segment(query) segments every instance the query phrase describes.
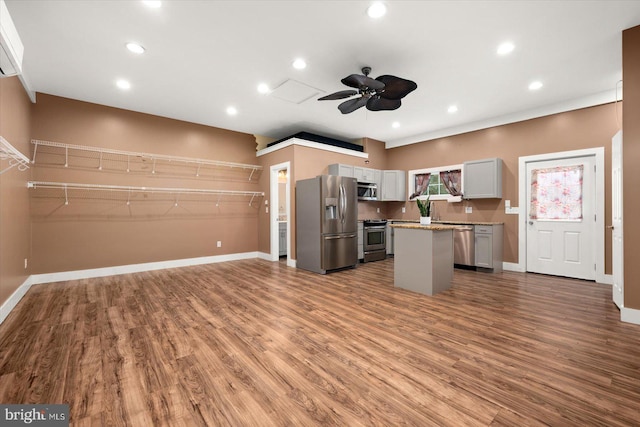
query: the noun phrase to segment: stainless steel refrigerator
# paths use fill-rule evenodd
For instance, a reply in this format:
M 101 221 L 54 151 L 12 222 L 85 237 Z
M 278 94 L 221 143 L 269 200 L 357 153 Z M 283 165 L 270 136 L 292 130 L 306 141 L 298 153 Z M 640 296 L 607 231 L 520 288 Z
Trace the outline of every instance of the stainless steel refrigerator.
M 296 267 L 323 274 L 329 271 L 357 265 L 357 183 L 355 178 L 327 175 L 323 175 L 310 179 L 296 181 Z

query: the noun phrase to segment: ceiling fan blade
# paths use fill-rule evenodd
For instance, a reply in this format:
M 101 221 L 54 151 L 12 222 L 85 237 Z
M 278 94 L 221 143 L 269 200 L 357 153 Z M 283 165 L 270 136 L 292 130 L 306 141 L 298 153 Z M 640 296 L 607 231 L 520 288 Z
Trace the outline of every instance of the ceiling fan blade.
M 384 84 L 384 91 L 378 94 L 383 98 L 396 100 L 404 97 L 417 88 L 417 84 L 413 81 L 390 75 L 383 75 L 376 78 L 376 79 Z
M 401 99 L 387 99 L 376 96 L 371 98 L 370 98 L 366 105 L 367 109 L 372 111 L 393 110 L 398 109 L 401 105 Z
M 384 82 L 379 81 L 363 75 L 352 74 L 340 80 L 342 83 L 348 86 L 360 89 L 365 89 L 382 90 L 385 86 Z
M 342 90 L 344 91 L 339 91 L 332 94 L 327 95 L 317 99 L 320 101 L 321 100 L 334 100 L 347 98 L 354 95 L 358 94 L 358 91 L 354 90 Z
M 368 100 L 371 98 L 363 96 L 362 97 L 349 100 L 339 104 L 338 108 L 343 114 L 347 114 L 352 112 L 366 105 Z

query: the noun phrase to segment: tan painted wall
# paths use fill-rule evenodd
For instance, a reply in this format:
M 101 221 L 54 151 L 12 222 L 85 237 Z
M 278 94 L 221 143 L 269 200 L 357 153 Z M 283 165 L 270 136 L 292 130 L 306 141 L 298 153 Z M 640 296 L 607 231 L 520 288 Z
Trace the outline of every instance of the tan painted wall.
M 518 157 L 605 146 L 605 224 L 611 224 L 611 210 L 610 196 L 611 180 L 611 139 L 620 127 L 616 119 L 615 104 L 603 105 L 506 125 L 397 148 L 389 149 L 387 166 L 391 169 L 402 169 L 409 170 L 458 164 L 468 160 L 498 157 L 503 160 L 503 198 L 499 200 L 488 200 L 465 201 L 458 203 L 436 202 L 436 213 L 444 220 L 494 221 L 505 223 L 504 262 L 518 263 L 518 236 L 517 215 L 504 215 L 504 200 L 511 200 L 512 206 L 518 206 Z M 388 213 L 391 218 L 402 218 L 417 219 L 419 214 L 415 203 L 395 203 Z M 611 273 L 611 234 L 605 231 L 605 273 Z M 472 206 L 473 214 L 465 214 L 464 206 Z M 407 206 L 406 214 L 401 213 L 401 206 Z
M 636 26 L 623 32 L 623 96 L 625 107 L 623 113 L 623 186 L 624 250 L 624 305 L 629 308 L 640 309 L 640 263 L 638 263 L 638 249 L 637 245 L 640 240 L 640 224 L 635 220 L 640 207 L 640 200 L 637 187 L 640 182 L 640 169 L 637 164 L 640 159 L 640 56 L 640 26 Z
M 106 200 L 100 201 L 71 198 L 69 205 L 64 205 L 64 197 L 41 199 L 39 190 L 31 190 L 33 273 L 46 273 L 256 251 L 258 247 L 258 211 L 261 199 L 249 207 L 248 200 L 228 197 L 222 198 L 217 208 L 214 202 L 190 201 L 184 196 L 179 196 L 179 205 L 175 207 L 173 197 L 157 202 L 142 198 L 132 201 L 129 208 L 123 200 Z M 253 164 L 257 164 L 255 156 L 255 139 L 250 135 L 47 95 L 40 94 L 33 109 L 32 138 L 67 143 L 147 153 L 172 155 Z M 154 187 L 199 188 L 258 191 L 258 181 L 248 182 L 248 172 L 236 169 L 220 168 L 203 177 L 195 178 L 195 168 L 175 168 L 170 174 L 151 174 L 149 164 L 142 173 L 100 171 L 95 167 L 78 168 L 43 165 L 57 162 L 54 156 L 48 157 L 39 149 L 33 174 L 34 180 Z M 216 248 L 216 241 L 222 241 L 222 248 Z
M 266 193 L 265 199 L 269 200 L 269 170 L 270 166 L 289 161 L 293 165 L 289 175 L 291 181 L 291 216 L 289 220 L 291 224 L 291 258 L 296 260 L 295 243 L 295 181 L 305 179 L 328 173 L 328 164 L 339 163 L 378 169 L 384 169 L 386 164 L 386 153 L 383 142 L 367 138 L 363 138 L 364 151 L 369 154 L 369 164 L 362 158 L 300 146 L 294 146 L 285 148 L 260 157 L 260 164 L 265 168 L 260 180 L 260 190 Z M 380 202 L 358 202 L 358 218 L 387 218 L 387 204 Z M 263 206 L 260 213 L 259 232 L 259 252 L 270 253 L 269 217 Z M 376 212 L 379 207 L 381 212 Z
M 26 184 L 29 179 L 30 171 L 18 171 L 15 167 L 0 176 L 0 304 L 1 306 L 28 277 L 30 269 L 24 269 L 24 258 L 30 259 L 30 233 L 29 210 L 29 196 Z M 17 77 L 0 78 L 0 135 L 28 157 L 29 148 L 31 117 L 30 107 L 31 103 L 22 85 Z M 1 160 L 0 169 L 8 166 L 8 160 Z

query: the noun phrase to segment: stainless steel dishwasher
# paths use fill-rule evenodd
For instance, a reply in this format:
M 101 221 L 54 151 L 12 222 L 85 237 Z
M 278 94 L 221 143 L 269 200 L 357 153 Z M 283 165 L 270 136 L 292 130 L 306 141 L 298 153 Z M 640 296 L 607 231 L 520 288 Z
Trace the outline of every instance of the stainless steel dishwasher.
M 453 231 L 454 237 L 454 264 L 465 266 L 475 266 L 475 234 L 473 226 L 466 226 L 460 225 Z

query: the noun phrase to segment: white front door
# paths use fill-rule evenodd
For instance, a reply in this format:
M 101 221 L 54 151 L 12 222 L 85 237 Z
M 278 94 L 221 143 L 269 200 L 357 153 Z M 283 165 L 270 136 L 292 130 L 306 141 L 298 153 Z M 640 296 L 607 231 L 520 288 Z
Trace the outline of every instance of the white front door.
M 526 211 L 527 271 L 531 272 L 592 280 L 596 278 L 595 241 L 596 230 L 595 211 L 595 156 L 580 157 L 527 163 L 526 172 Z
M 613 302 L 621 309 L 624 305 L 624 290 L 623 249 L 623 220 L 622 216 L 623 208 L 622 188 L 623 184 L 622 179 L 622 131 L 620 131 L 613 137 L 612 144 L 612 246 Z

